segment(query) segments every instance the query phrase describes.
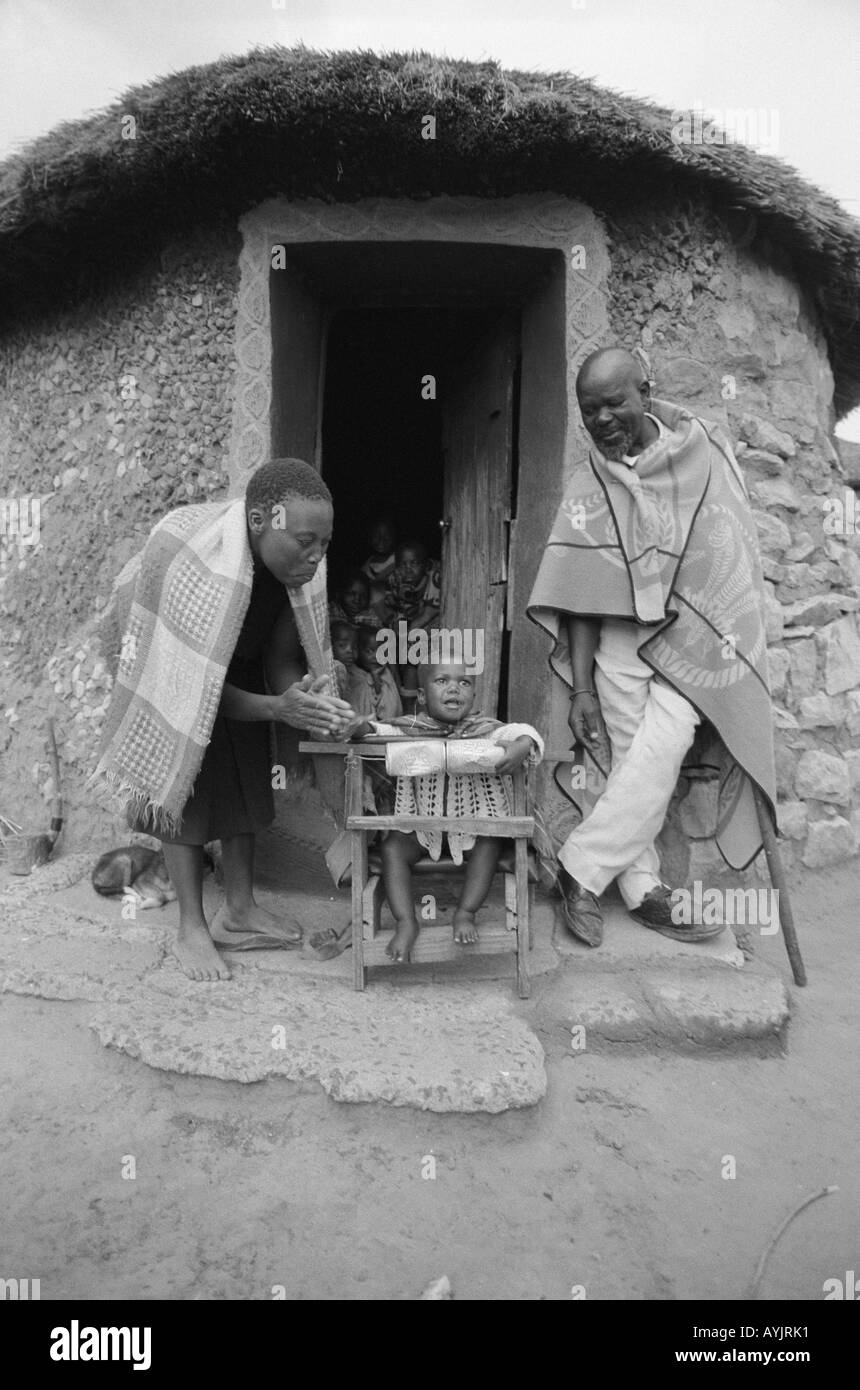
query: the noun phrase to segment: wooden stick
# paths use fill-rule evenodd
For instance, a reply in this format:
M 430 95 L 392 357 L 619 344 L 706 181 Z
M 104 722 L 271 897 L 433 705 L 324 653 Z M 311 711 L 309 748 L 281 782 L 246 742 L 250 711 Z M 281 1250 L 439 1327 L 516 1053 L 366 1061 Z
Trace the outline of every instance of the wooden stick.
M 764 849 L 772 884 L 779 894 L 779 918 L 794 980 L 798 986 L 807 986 L 807 977 L 796 934 L 787 881 L 769 808 L 760 789 L 753 783 L 753 792 Z

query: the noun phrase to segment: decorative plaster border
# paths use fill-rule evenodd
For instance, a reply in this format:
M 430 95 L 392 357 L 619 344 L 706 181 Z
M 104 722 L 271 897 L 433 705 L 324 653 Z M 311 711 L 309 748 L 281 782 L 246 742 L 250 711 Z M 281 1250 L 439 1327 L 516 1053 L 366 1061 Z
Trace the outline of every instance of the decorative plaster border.
M 566 350 L 568 369 L 568 426 L 565 445 L 565 477 L 570 473 L 573 458 L 584 451 L 585 443 L 574 394 L 575 371 L 588 353 L 608 341 L 607 283 L 610 263 L 604 232 L 594 213 L 585 204 L 555 195 L 523 195 L 508 199 L 435 198 L 424 201 L 380 199 L 348 204 L 328 204 L 321 201 L 269 200 L 241 218 L 239 226 L 243 237 L 235 345 L 237 368 L 230 451 L 231 490 L 241 491 L 249 473 L 270 457 L 272 384 L 271 373 L 272 346 L 269 283 L 272 246 L 297 242 L 410 241 L 501 244 L 562 251 L 566 266 Z

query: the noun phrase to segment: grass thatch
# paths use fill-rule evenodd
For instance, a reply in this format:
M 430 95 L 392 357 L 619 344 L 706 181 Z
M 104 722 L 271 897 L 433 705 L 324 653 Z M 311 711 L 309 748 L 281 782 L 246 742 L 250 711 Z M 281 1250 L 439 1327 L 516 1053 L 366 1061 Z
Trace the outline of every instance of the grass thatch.
M 677 193 L 756 213 L 759 249 L 766 255 L 789 256 L 818 303 L 830 349 L 840 413 L 860 401 L 860 224 L 785 164 L 739 145 L 677 146 L 670 140 L 671 112 L 568 75 L 503 72 L 496 64 L 438 60 L 424 54 L 323 53 L 277 47 L 187 70 L 133 90 L 107 110 L 84 120 L 63 124 L 0 166 L 0 304 L 5 317 L 17 318 L 91 288 L 105 267 L 130 267 L 152 251 L 155 238 L 225 215 L 233 218 L 270 195 L 348 201 L 370 196 L 427 197 L 441 193 L 504 196 L 517 192 L 553 191 L 579 197 L 605 212 Z M 432 112 L 437 118 L 437 140 L 420 140 L 420 118 Z M 121 116 L 136 117 L 137 139 L 122 139 Z

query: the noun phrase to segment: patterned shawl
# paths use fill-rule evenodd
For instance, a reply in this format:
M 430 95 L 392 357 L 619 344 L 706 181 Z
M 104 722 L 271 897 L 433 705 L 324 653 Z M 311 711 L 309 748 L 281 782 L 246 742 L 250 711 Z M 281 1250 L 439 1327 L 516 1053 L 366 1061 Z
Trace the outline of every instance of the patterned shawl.
M 595 447 L 575 471 L 550 536 L 526 612 L 552 639 L 551 670 L 573 688 L 564 615 L 632 618 L 641 623 L 639 657 L 693 705 L 706 722 L 695 743 L 701 765 L 715 759 L 721 775 L 716 841 L 724 858 L 734 868 L 746 867 L 762 847 L 751 782 L 756 783 L 773 806 L 775 796 L 773 739 L 764 624 L 764 596 L 756 532 L 741 471 L 721 429 L 668 402 L 653 401 L 652 412 L 670 431 L 640 454 L 635 468 L 606 459 Z M 599 776 L 589 776 L 590 790 L 573 796 L 560 780 L 561 789 L 587 814 L 593 792 L 602 790 Z M 702 748 L 708 735 L 713 744 L 706 754 Z
M 171 512 L 154 527 L 142 551 L 125 566 L 115 583 L 115 617 L 121 636 L 118 667 L 98 762 L 88 784 L 100 781 L 135 810 L 151 814 L 156 827 L 175 834 L 211 737 L 226 675 L 250 601 L 253 574 L 244 498 L 231 501 L 185 506 Z M 329 676 L 331 692 L 336 693 L 327 614 L 325 561 L 308 584 L 296 589 L 286 589 L 311 674 Z

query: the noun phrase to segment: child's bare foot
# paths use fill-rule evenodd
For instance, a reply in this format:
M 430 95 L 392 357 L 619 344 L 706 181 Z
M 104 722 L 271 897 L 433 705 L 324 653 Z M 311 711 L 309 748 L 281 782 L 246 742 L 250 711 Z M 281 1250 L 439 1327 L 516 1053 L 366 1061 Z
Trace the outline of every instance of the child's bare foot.
M 281 940 L 286 944 L 299 944 L 302 939 L 302 929 L 293 921 L 276 916 L 253 901 L 247 908 L 239 909 L 229 906 L 225 900 L 219 907 L 213 919 L 213 931 L 219 939 L 227 933 L 245 934 L 254 933 Z
M 394 934 L 386 949 L 386 954 L 396 963 L 408 963 L 411 958 L 411 951 L 419 933 L 419 923 L 413 918 L 398 923 Z
M 453 919 L 454 939 L 458 944 L 474 944 L 479 940 L 474 912 L 459 908 L 455 911 Z
M 186 976 L 194 981 L 210 981 L 231 979 L 230 969 L 219 956 L 205 923 L 196 923 L 191 925 L 181 925 L 171 951 Z

